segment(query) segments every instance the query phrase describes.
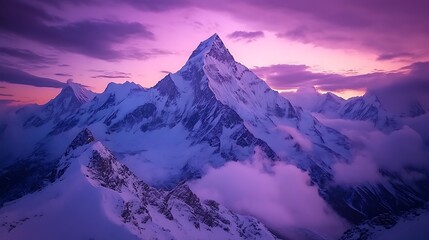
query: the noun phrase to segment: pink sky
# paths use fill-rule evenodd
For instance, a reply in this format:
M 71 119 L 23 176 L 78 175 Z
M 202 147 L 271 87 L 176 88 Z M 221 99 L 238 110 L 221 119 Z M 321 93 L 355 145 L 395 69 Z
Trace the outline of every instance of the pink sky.
M 175 72 L 182 66 L 199 43 L 215 33 L 220 36 L 236 60 L 251 69 L 264 69 L 257 73 L 274 89 L 282 91 L 297 88 L 269 79 L 275 75 L 285 83 L 295 79 L 281 78 L 283 73 L 278 66 L 304 65 L 307 72 L 322 74 L 336 74 L 340 76 L 350 76 L 379 72 L 388 73 L 412 64 L 429 60 L 429 51 L 426 46 L 429 34 L 429 26 L 424 8 L 428 5 L 425 1 L 413 0 L 404 6 L 401 1 L 364 1 L 360 2 L 332 0 L 324 3 L 305 1 L 256 0 L 248 1 L 196 1 L 192 0 L 168 1 L 118 1 L 114 0 L 64 1 L 60 3 L 48 0 L 37 2 L 26 0 L 7 0 L 1 10 L 0 41 L 0 67 L 6 68 L 0 71 L 0 101 L 19 103 L 45 103 L 59 92 L 60 88 L 37 86 L 28 82 L 20 84 L 3 71 L 14 69 L 39 77 L 65 82 L 70 79 L 85 85 L 95 92 L 102 92 L 109 82 L 133 81 L 145 87 L 152 87 L 168 72 Z M 322 91 L 334 91 L 345 97 L 362 94 L 366 87 L 353 85 L 327 89 L 315 84 Z

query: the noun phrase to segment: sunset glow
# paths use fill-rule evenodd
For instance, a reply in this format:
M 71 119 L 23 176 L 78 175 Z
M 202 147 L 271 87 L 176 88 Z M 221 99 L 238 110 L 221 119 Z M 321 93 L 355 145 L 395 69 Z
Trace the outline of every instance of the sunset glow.
M 380 72 L 394 71 L 416 62 L 429 60 L 426 42 L 429 30 L 423 20 L 425 13 L 420 14 L 424 2 L 414 1 L 402 12 L 400 2 L 386 1 L 382 9 L 377 8 L 381 2 L 369 3 L 333 1 L 334 9 L 322 3 L 304 4 L 308 1 L 293 1 L 288 3 L 281 1 L 242 1 L 213 3 L 209 1 L 157 1 L 153 2 L 115 1 L 101 2 L 93 0 L 84 2 L 76 1 L 63 1 L 59 3 L 44 1 L 38 3 L 27 1 L 8 1 L 2 5 L 2 24 L 0 28 L 0 64 L 5 67 L 20 70 L 32 75 L 64 82 L 70 79 L 87 86 L 95 92 L 102 92 L 109 82 L 132 81 L 146 87 L 154 86 L 166 73 L 179 70 L 199 42 L 217 32 L 237 61 L 250 68 L 262 68 L 277 65 L 306 65 L 311 72 L 352 76 Z M 0 72 L 1 100 L 10 104 L 44 103 L 57 94 L 60 89 L 19 85 Z M 346 98 L 355 95 L 361 95 L 366 88 L 357 89 L 353 86 L 342 86 L 337 89 L 328 89 L 315 85 L 321 91 L 333 91 Z M 271 87 L 282 91 L 288 88 L 277 86 L 272 80 L 261 75 Z M 403 33 L 408 35 L 407 42 L 402 39 Z M 296 79 L 282 78 L 283 83 Z M 22 17 L 16 19 L 10 12 Z M 68 29 L 67 36 L 60 34 Z

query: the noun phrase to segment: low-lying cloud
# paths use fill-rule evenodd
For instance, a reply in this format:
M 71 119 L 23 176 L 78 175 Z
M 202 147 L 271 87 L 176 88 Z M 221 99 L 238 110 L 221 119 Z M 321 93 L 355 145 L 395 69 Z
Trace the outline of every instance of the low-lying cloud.
M 429 170 L 429 156 L 428 147 L 423 140 L 424 136 L 417 132 L 411 127 L 404 125 L 401 129 L 388 133 L 381 132 L 368 122 L 338 119 L 327 119 L 319 115 L 318 119 L 323 123 L 338 130 L 350 139 L 354 147 L 353 158 L 351 163 L 338 163 L 333 166 L 334 176 L 335 183 L 346 185 L 357 185 L 369 183 L 381 183 L 388 180 L 382 176 L 382 171 L 399 174 L 403 180 L 414 180 L 418 177 L 424 176 L 420 173 Z
M 267 160 L 257 151 L 253 159 L 243 162 L 230 162 L 218 169 L 210 169 L 203 178 L 190 183 L 191 189 L 204 199 L 213 199 L 221 203 L 230 209 L 240 213 L 253 216 L 259 219 L 270 228 L 284 237 L 295 239 L 300 239 L 311 236 L 315 233 L 322 236 L 337 237 L 342 233 L 347 225 L 344 220 L 337 216 L 319 195 L 317 187 L 310 184 L 310 177 L 304 172 L 294 166 L 283 163 L 272 163 Z

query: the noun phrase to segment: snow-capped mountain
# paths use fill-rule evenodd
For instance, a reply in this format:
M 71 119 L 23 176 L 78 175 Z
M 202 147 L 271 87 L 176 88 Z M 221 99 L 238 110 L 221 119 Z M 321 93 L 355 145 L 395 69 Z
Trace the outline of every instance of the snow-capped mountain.
M 302 107 L 304 110 L 323 115 L 324 117 L 363 121 L 370 121 L 375 127 L 384 132 L 389 132 L 400 129 L 403 125 L 402 123 L 402 118 L 413 118 L 426 114 L 425 110 L 418 101 L 412 101 L 408 103 L 406 109 L 400 112 L 394 112 L 387 110 L 382 102 L 374 92 L 369 91 L 362 96 L 353 97 L 346 100 L 330 92 L 321 94 L 315 88 L 304 88 L 292 93 L 282 93 L 283 96 L 292 101 L 294 105 Z
M 364 185 L 356 188 L 335 185 L 332 166 L 337 163 L 349 163 L 352 158 L 352 147 L 348 138 L 339 132 L 322 124 L 307 111 L 295 106 L 288 100 L 272 89 L 246 67 L 236 62 L 219 37 L 215 34 L 200 44 L 182 68 L 177 72 L 166 76 L 153 87 L 147 89 L 133 83 L 109 84 L 104 92 L 94 96 L 82 86 L 69 82 L 60 94 L 46 105 L 21 109 L 1 124 L 0 141 L 7 143 L 0 146 L 0 205 L 36 191 L 55 188 L 50 185 L 61 186 L 61 180 L 57 185 L 58 165 L 67 166 L 69 155 L 64 155 L 75 136 L 85 128 L 89 129 L 99 142 L 95 146 L 106 148 L 118 164 L 114 168 L 127 168 L 136 178 L 144 181 L 149 186 L 174 192 L 180 182 L 201 177 L 209 167 L 220 167 L 229 161 L 240 161 L 250 159 L 258 148 L 271 161 L 282 161 L 292 164 L 308 172 L 313 184 L 318 185 L 320 195 L 342 216 L 352 222 L 358 222 L 385 212 L 397 212 L 420 205 L 429 199 L 429 191 L 421 181 L 417 187 L 398 181 L 388 187 L 384 185 Z M 340 109 L 338 113 L 349 119 L 369 120 L 384 126 L 386 122 L 377 99 L 369 96 L 346 101 L 326 93 L 318 111 L 325 113 Z M 91 159 L 93 148 L 74 159 Z M 78 160 L 83 162 L 75 168 L 89 168 L 87 160 Z M 138 232 L 141 227 L 138 221 L 131 231 Z M 134 202 L 131 213 L 136 210 Z M 88 179 L 84 174 L 80 178 Z
M 84 129 L 75 138 L 59 161 L 53 174 L 53 183 L 41 190 L 10 203 L 0 209 L 0 232 L 3 239 L 27 239 L 30 235 L 32 239 L 177 239 L 276 239 L 265 226 L 253 218 L 234 214 L 213 200 L 201 201 L 185 184 L 179 185 L 172 190 L 167 192 L 153 188 L 141 181 L 125 166 L 117 161 L 108 149 L 101 142 L 96 141 L 89 129 Z
M 377 128 L 385 131 L 389 131 L 399 129 L 400 125 L 395 118 L 395 115 L 385 111 L 381 104 L 381 103 L 377 96 L 369 92 L 367 92 L 364 96 L 360 97 L 351 98 L 340 108 L 339 112 L 339 116 L 346 119 L 359 120 L 364 120 L 371 121 Z
M 335 115 L 336 112 L 345 104 L 346 100 L 332 93 L 328 92 L 329 93 L 322 94 L 322 99 L 321 97 L 320 102 L 313 110 L 313 111 L 319 113 L 329 116 Z
M 94 98 L 96 94 L 91 91 L 87 89 L 82 85 L 74 82 L 68 79 L 67 86 L 63 88 L 58 96 L 50 101 L 45 105 L 38 111 L 36 111 L 34 115 L 30 116 L 24 124 L 24 127 L 36 126 L 40 126 L 48 122 L 52 121 L 55 123 L 59 122 L 63 117 L 63 115 L 66 115 L 77 110 L 85 103 L 90 101 Z
M 104 142 L 125 163 L 135 170 L 137 175 L 145 168 L 140 165 L 155 167 L 160 171 L 167 171 L 168 178 L 146 179 L 152 184 L 170 187 L 184 179 L 192 178 L 202 174 L 206 165 L 221 166 L 225 161 L 246 159 L 252 155 L 256 146 L 262 149 L 267 156 L 272 159 L 292 162 L 307 170 L 314 167 L 329 171 L 329 165 L 336 161 L 347 161 L 349 148 L 346 138 L 334 130 L 322 125 L 308 113 L 296 108 L 245 67 L 235 61 L 218 36 L 214 35 L 199 45 L 182 69 L 176 73 L 168 75 L 153 88 L 145 89 L 132 83 L 119 84 L 111 84 L 91 101 L 83 104 L 75 111 L 71 108 L 60 108 L 64 115 L 54 121 L 54 126 L 48 121 L 32 121 L 35 117 L 31 116 L 23 123 L 31 131 L 46 128 L 49 133 L 37 143 L 40 153 L 55 148 L 64 150 L 66 146 L 51 146 L 58 136 L 69 138 L 79 129 L 89 126 L 97 137 Z M 65 102 L 63 94 L 67 88 L 46 106 Z M 165 149 L 176 149 L 166 154 Z M 58 157 L 62 151 L 55 151 Z M 158 137 L 169 135 L 167 139 Z

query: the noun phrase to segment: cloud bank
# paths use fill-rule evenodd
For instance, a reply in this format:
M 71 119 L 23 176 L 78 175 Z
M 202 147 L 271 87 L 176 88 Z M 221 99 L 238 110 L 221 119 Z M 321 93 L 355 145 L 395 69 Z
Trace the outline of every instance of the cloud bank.
M 371 183 L 384 183 L 387 179 L 381 174 L 385 171 L 396 174 L 406 181 L 414 181 L 420 177 L 424 177 L 424 172 L 429 173 L 429 150 L 424 141 L 425 136 L 421 132 L 417 133 L 413 126 L 404 126 L 400 129 L 389 133 L 385 133 L 378 130 L 369 122 L 337 119 L 328 119 L 318 115 L 318 119 L 324 124 L 338 130 L 349 138 L 354 147 L 353 158 L 351 163 L 338 163 L 333 166 L 334 176 L 334 180 L 341 185 L 353 186 Z M 426 125 L 426 133 L 429 128 Z
M 214 199 L 234 211 L 244 214 L 251 215 L 259 219 L 269 227 L 282 236 L 294 239 L 312 236 L 315 233 L 320 236 L 338 237 L 345 229 L 346 223 L 339 217 L 332 210 L 319 195 L 316 186 L 311 186 L 309 176 L 294 166 L 281 163 L 273 164 L 256 152 L 255 156 L 251 160 L 244 162 L 230 162 L 218 169 L 210 169 L 203 178 L 190 183 L 190 187 L 201 197 L 205 199 Z

